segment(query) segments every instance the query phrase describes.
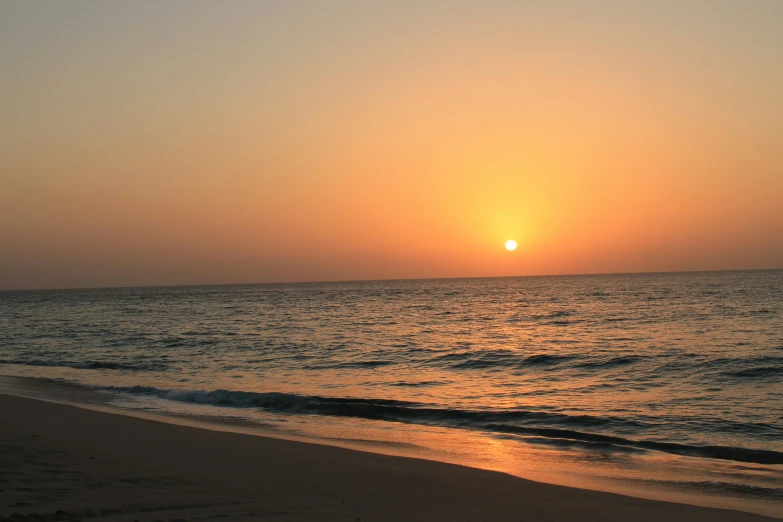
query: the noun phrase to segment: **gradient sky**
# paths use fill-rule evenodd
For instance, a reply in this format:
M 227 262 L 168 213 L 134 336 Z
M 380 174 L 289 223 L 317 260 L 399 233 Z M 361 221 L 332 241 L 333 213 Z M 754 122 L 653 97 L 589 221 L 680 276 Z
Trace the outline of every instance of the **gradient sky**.
M 763 268 L 783 266 L 783 1 L 395 1 L 51 1 L 0 1 L 0 289 Z M 511 254 L 502 245 L 513 237 L 521 247 Z

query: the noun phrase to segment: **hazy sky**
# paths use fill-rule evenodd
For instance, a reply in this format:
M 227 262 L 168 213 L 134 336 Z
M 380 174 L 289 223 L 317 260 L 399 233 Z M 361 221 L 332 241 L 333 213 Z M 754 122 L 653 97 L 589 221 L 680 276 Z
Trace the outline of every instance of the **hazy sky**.
M 0 1 L 0 288 L 33 288 L 756 268 L 783 268 L 783 1 L 420 1 L 53 1 Z M 516 239 L 521 247 L 511 254 L 502 247 L 506 239 Z

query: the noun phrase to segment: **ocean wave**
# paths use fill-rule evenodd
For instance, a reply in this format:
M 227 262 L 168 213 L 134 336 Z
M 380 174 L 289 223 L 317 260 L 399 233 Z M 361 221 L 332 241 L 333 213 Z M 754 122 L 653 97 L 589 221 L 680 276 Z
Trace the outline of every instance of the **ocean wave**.
M 723 375 L 740 378 L 753 378 L 770 377 L 779 375 L 783 375 L 783 366 L 766 366 L 762 367 L 756 367 L 733 371 L 728 371 L 723 373 Z
M 389 386 L 400 387 L 423 387 L 438 386 L 446 383 L 443 381 L 413 381 L 415 382 L 407 381 L 401 381 L 397 382 L 388 383 Z
M 585 368 L 610 368 L 632 364 L 636 363 L 644 359 L 644 356 L 630 355 L 621 356 L 606 358 L 597 358 L 593 360 L 589 360 L 575 364 L 576 367 Z
M 614 447 L 620 450 L 634 449 L 759 464 L 783 464 L 783 452 L 716 445 L 695 445 L 647 440 L 637 440 L 585 430 L 645 428 L 644 423 L 616 417 L 605 417 L 513 409 L 515 410 L 490 411 L 438 408 L 426 404 L 386 399 L 324 397 L 275 392 L 250 392 L 220 389 L 208 390 L 164 389 L 146 386 L 119 387 L 105 386 L 93 389 L 122 393 L 146 395 L 168 400 L 227 407 L 256 408 L 281 413 L 322 415 L 440 426 L 540 437 L 554 442 L 565 441 Z
M 666 480 L 644 479 L 633 479 L 643 483 L 658 486 L 670 487 L 690 489 L 704 493 L 716 495 L 729 495 L 747 498 L 756 498 L 761 500 L 778 502 L 783 501 L 783 488 L 768 487 L 750 484 L 745 484 L 723 481 L 682 481 Z
M 549 313 L 539 314 L 533 314 L 528 317 L 531 319 L 537 320 L 548 319 L 552 319 L 564 317 L 568 317 L 572 315 L 571 311 L 564 310 L 559 311 L 554 311 Z
M 385 360 L 361 360 L 357 361 L 337 361 L 330 363 L 312 364 L 303 366 L 303 369 L 312 370 L 343 369 L 371 369 L 395 364 L 395 361 Z
M 536 364 L 545 365 L 556 364 L 573 359 L 572 356 L 559 355 L 551 354 L 536 354 L 528 356 L 524 359 L 524 363 L 531 364 Z
M 103 369 L 120 370 L 147 371 L 162 370 L 168 367 L 160 362 L 132 363 L 105 361 L 96 361 L 92 360 L 82 361 L 46 360 L 17 359 L 11 360 L 6 360 L 0 359 L 0 364 L 10 364 L 27 366 L 50 367 L 56 367 L 78 369 Z
M 506 369 L 510 368 L 517 369 L 533 365 L 553 365 L 573 359 L 574 356 L 553 354 L 537 354 L 527 355 L 509 350 L 470 350 L 472 351 L 453 352 L 436 356 L 425 363 L 437 366 L 443 366 L 453 369 L 482 369 L 491 368 Z
M 754 358 L 727 358 L 717 359 L 707 362 L 704 366 L 709 370 L 717 369 L 722 376 L 741 379 L 766 379 L 783 375 L 783 357 L 762 356 Z
M 783 464 L 783 452 L 714 445 L 692 445 L 676 443 L 629 439 L 621 437 L 581 432 L 572 430 L 503 425 L 494 424 L 488 427 L 494 431 L 543 437 L 551 439 L 560 439 L 642 449 L 680 455 L 761 464 Z

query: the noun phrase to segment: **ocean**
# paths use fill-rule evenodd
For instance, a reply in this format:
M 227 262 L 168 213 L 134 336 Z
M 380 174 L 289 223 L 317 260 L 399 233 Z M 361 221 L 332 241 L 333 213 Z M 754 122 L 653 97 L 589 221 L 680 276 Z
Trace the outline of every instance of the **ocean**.
M 0 292 L 0 375 L 44 379 L 48 385 L 31 387 L 26 379 L 7 380 L 3 390 L 171 421 L 438 460 L 503 471 L 536 480 L 707 505 L 736 508 L 783 517 L 783 271 L 718 272 L 312 283 Z

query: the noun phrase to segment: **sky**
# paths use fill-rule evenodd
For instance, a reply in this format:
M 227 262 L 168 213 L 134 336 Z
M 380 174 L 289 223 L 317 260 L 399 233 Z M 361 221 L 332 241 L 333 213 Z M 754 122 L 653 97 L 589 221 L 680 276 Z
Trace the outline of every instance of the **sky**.
M 0 11 L 0 289 L 50 288 L 741 269 L 783 268 L 783 3 L 777 0 L 545 1 L 226 1 L 187 0 L 119 2 L 3 0 Z M 512 253 L 503 248 L 509 238 L 520 244 Z

